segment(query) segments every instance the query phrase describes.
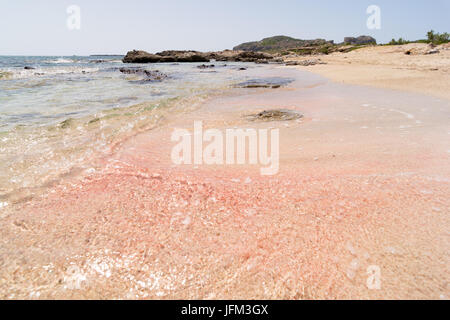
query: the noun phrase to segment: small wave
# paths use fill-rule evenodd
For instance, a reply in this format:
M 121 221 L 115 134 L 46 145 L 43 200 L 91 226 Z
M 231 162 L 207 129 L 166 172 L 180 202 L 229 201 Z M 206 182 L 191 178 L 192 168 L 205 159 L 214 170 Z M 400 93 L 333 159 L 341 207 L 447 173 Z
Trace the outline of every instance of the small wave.
M 77 61 L 71 59 L 61 58 L 57 58 L 59 59 L 47 61 L 47 63 L 60 64 L 76 63 Z
M 12 69 L 0 70 L 0 74 L 3 74 L 5 79 L 24 79 L 34 77 L 39 77 L 53 75 L 76 74 L 94 73 L 99 71 L 99 68 L 93 67 L 79 67 L 74 66 L 74 67 L 49 68 L 23 69 Z
M 109 59 L 98 59 L 94 60 L 89 60 L 89 63 L 123 63 L 122 60 L 116 59 L 113 60 Z

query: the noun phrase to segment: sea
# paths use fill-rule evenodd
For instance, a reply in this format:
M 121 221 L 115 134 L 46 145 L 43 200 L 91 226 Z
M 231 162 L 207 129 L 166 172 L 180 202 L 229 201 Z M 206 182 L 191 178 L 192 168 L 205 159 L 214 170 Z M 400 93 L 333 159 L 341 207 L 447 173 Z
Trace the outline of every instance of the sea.
M 112 151 L 112 146 L 140 131 L 155 128 L 168 113 L 189 111 L 215 94 L 223 94 L 241 82 L 250 81 L 267 70 L 277 67 L 251 63 L 229 62 L 193 63 L 135 64 L 124 64 L 121 56 L 0 56 L 0 201 L 20 201 L 36 195 L 39 189 L 57 182 L 60 177 L 76 172 L 91 169 L 94 165 L 92 160 Z M 165 74 L 161 81 L 150 81 L 143 70 Z M 140 70 L 136 73 L 121 72 L 121 68 Z
M 156 102 L 164 99 L 209 92 L 245 79 L 246 75 L 239 71 L 240 63 L 215 63 L 215 68 L 200 69 L 201 63 L 177 64 L 125 64 L 121 62 L 122 56 L 52 56 L 0 56 L 0 131 L 9 130 L 17 126 L 30 126 L 55 124 L 68 118 L 77 118 L 114 108 L 130 106 L 142 102 Z M 145 81 L 141 74 L 125 74 L 120 72 L 120 68 L 138 68 L 151 71 L 157 70 L 167 75 L 164 81 Z M 255 64 L 249 68 L 258 68 Z

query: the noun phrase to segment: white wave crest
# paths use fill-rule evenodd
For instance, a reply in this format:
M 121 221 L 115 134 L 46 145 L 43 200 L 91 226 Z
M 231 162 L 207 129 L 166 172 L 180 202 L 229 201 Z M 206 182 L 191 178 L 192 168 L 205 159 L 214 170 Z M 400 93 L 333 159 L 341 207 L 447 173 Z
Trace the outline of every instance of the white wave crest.
M 23 69 L 14 69 L 10 68 L 2 70 L 0 70 L 1 72 L 5 72 L 12 75 L 7 78 L 12 79 L 22 79 L 34 77 L 39 77 L 53 75 L 76 74 L 94 73 L 99 71 L 99 68 L 92 67 L 68 66 L 67 67 L 49 68 L 38 68 L 29 70 Z
M 76 63 L 76 61 L 71 59 L 61 58 L 57 58 L 59 59 L 47 61 L 47 63 L 60 64 Z

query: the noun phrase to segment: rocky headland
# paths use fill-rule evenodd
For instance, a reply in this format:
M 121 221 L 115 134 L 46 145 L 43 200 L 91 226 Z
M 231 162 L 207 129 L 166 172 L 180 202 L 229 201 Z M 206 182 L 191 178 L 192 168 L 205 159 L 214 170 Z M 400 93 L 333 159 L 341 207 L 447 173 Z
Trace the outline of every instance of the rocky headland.
M 184 51 L 176 50 L 165 51 L 154 54 L 139 50 L 134 50 L 127 53 L 123 60 L 124 63 L 175 63 L 198 62 L 210 62 L 211 60 L 220 61 L 252 62 L 276 62 L 275 56 L 267 53 L 261 52 L 238 51 L 232 50 L 227 50 L 215 52 Z
M 305 40 L 297 39 L 285 36 L 275 36 L 258 41 L 243 43 L 233 48 L 233 50 L 227 50 L 212 52 L 204 52 L 189 50 L 168 50 L 156 53 L 151 53 L 140 50 L 135 50 L 129 51 L 123 59 L 123 63 L 188 63 L 199 62 L 206 63 L 212 61 L 246 62 L 263 63 L 282 63 L 288 58 L 293 56 L 326 55 L 335 52 L 348 52 L 366 46 L 370 46 L 376 44 L 376 40 L 370 36 L 350 37 L 346 37 L 343 43 L 337 44 L 332 41 L 323 39 Z

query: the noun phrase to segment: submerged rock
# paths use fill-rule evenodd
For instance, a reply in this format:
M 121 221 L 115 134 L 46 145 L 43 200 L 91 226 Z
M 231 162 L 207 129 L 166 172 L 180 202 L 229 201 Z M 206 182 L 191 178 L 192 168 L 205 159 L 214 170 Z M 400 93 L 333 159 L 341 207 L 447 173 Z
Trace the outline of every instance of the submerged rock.
M 237 84 L 236 87 L 241 88 L 279 88 L 292 82 L 294 80 L 287 78 L 279 78 L 273 77 L 275 78 L 269 78 L 253 79 Z
M 142 81 L 161 81 L 168 77 L 167 75 L 163 73 L 158 70 L 147 70 L 139 68 L 121 68 L 118 70 L 122 73 L 127 74 L 134 74 L 141 75 L 147 77 L 143 80 L 139 80 Z
M 74 120 L 71 118 L 69 118 L 65 120 L 60 123 L 59 126 L 60 128 L 65 129 L 71 127 L 72 123 L 73 125 Z
M 215 68 L 215 65 L 213 64 L 209 65 L 201 64 L 203 65 L 197 66 L 197 68 L 202 69 L 206 69 Z
M 266 111 L 266 110 L 256 114 L 247 116 L 247 118 L 251 121 L 287 121 L 299 119 L 303 117 L 303 115 L 296 111 L 285 109 L 277 109 L 273 110 L 270 110 Z

